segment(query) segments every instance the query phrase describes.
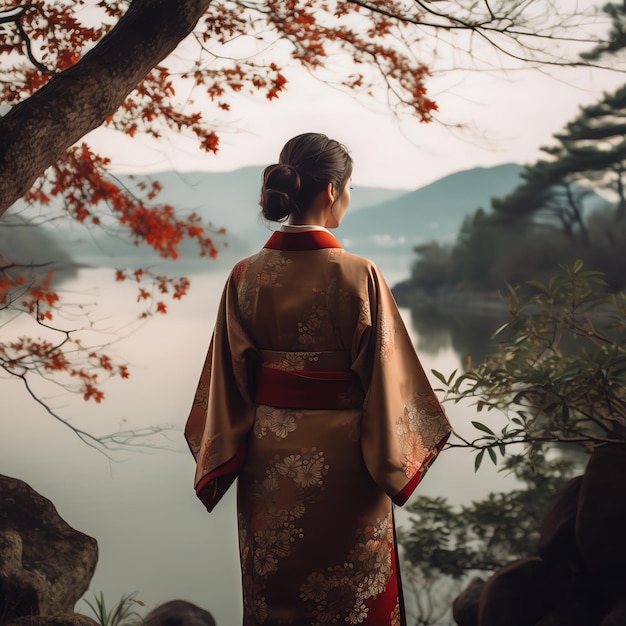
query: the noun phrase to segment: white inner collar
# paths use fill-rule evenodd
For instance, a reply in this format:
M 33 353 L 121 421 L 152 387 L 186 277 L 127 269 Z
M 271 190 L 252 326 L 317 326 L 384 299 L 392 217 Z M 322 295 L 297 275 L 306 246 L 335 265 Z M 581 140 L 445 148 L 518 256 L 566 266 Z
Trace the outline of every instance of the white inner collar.
M 284 224 L 278 229 L 282 232 L 296 232 L 317 230 L 320 231 L 324 231 L 331 234 L 329 230 L 323 226 L 314 224 L 308 225 L 298 225 Z

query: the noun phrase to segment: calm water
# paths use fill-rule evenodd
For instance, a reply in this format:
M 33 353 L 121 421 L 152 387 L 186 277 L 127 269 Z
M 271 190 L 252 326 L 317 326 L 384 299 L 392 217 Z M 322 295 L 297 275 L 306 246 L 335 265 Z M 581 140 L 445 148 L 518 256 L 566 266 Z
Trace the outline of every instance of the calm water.
M 196 499 L 192 487 L 193 463 L 181 436 L 211 333 L 218 301 L 227 271 L 219 271 L 192 277 L 192 293 L 182 301 L 171 305 L 169 314 L 140 324 L 133 321 L 141 310 L 136 302 L 136 285 L 112 282 L 112 270 L 82 269 L 76 279 L 64 284 L 65 293 L 79 311 L 89 309 L 94 328 L 83 334 L 83 342 L 111 343 L 108 352 L 131 366 L 131 378 L 125 381 L 111 380 L 105 384 L 106 400 L 100 405 L 91 404 L 52 385 L 38 390 L 56 410 L 73 424 L 99 434 L 153 425 L 172 426 L 166 437 L 154 441 L 167 449 L 122 450 L 109 459 L 81 442 L 33 402 L 18 381 L 0 379 L 2 415 L 0 446 L 0 472 L 24 480 L 55 503 L 62 517 L 75 528 L 98 539 L 100 559 L 87 596 L 101 591 L 112 605 L 124 594 L 134 591 L 147 608 L 175 598 L 187 599 L 213 612 L 219 626 L 235 626 L 241 623 L 240 597 L 234 489 L 230 491 L 215 512 L 209 516 Z M 453 502 L 464 503 L 495 490 L 507 489 L 506 479 L 488 466 L 474 475 L 472 454 L 452 449 L 443 454 L 420 487 L 420 494 L 448 496 Z M 447 373 L 461 366 L 468 342 L 482 342 L 475 328 L 469 328 L 463 341 L 459 337 L 460 317 L 448 329 L 440 320 L 424 334 L 416 333 L 409 310 L 402 310 L 426 370 L 435 369 Z M 471 433 L 472 409 L 449 405 L 448 412 L 456 429 L 463 434 Z M 35 333 L 35 329 L 28 323 L 4 325 L 3 333 Z M 390 267 L 389 282 L 402 277 Z M 81 612 L 90 612 L 81 600 L 76 608 Z M 114 342 L 120 327 L 125 337 Z M 417 320 L 419 328 L 428 328 L 423 319 Z M 73 328 L 71 316 L 64 323 Z

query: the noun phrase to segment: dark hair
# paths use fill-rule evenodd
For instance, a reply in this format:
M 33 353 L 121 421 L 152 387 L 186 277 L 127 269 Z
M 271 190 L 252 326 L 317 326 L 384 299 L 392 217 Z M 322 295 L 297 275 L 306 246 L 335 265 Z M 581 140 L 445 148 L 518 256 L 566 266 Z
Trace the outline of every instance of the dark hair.
M 287 142 L 280 153 L 278 164 L 268 166 L 264 171 L 260 203 L 264 217 L 271 221 L 283 221 L 292 214 L 305 210 L 310 206 L 317 195 L 327 187 L 328 183 L 334 183 L 339 198 L 352 172 L 352 160 L 346 148 L 338 142 L 318 133 L 306 133 L 296 136 Z

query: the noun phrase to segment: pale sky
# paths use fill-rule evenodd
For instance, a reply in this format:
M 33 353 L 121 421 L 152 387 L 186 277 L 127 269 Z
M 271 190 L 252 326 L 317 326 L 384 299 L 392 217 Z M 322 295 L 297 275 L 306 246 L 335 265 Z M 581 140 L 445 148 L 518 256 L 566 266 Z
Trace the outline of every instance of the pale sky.
M 220 119 L 228 125 L 219 129 L 221 148 L 217 156 L 201 152 L 194 143 L 178 138 L 174 142 L 139 139 L 127 142 L 102 130 L 95 131 L 90 138 L 93 145 L 111 155 L 116 171 L 137 173 L 173 169 L 180 171 L 230 171 L 246 165 L 265 165 L 276 162 L 281 147 L 291 136 L 308 131 L 323 132 L 345 144 L 355 160 L 354 183 L 358 185 L 414 189 L 453 172 L 480 166 L 491 166 L 507 162 L 530 163 L 540 157 L 539 147 L 552 143 L 552 136 L 578 113 L 579 107 L 595 102 L 606 91 L 612 91 L 624 83 L 624 74 L 605 70 L 549 68 L 519 70 L 501 73 L 454 70 L 439 74 L 435 65 L 435 74 L 427 84 L 430 94 L 439 104 L 438 122 L 423 124 L 414 119 L 396 120 L 382 102 L 362 97 L 358 100 L 328 87 L 299 70 L 289 69 L 285 73 L 289 81 L 286 92 L 277 100 L 267 103 L 261 94 L 256 97 L 240 96 L 233 100 L 233 111 Z M 209 121 L 219 114 L 209 105 L 205 114 Z M 444 125 L 464 125 L 464 130 L 452 130 Z

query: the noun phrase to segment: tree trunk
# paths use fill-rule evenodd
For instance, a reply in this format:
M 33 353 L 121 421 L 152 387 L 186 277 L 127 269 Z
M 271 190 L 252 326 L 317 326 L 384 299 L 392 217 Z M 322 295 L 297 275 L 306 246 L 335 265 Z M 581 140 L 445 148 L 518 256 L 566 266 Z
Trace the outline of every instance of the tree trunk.
M 585 223 L 583 219 L 583 209 L 582 200 L 585 194 L 579 195 L 580 203 L 578 203 L 572 192 L 570 184 L 566 182 L 565 184 L 566 196 L 571 209 L 572 221 L 577 224 L 580 230 L 583 247 L 589 248 L 590 242 L 589 234 Z
M 619 200 L 615 213 L 615 220 L 619 222 L 619 221 L 623 219 L 626 214 L 626 202 L 624 186 L 623 180 L 622 176 L 624 171 L 621 163 L 619 163 L 616 169 L 617 177 L 617 189 Z
M 155 66 L 174 50 L 180 41 L 190 33 L 212 0 L 133 0 L 127 12 L 107 35 L 74 66 L 54 76 L 48 83 L 29 98 L 12 108 L 0 121 L 0 216 L 31 187 L 37 177 L 58 160 L 65 151 L 87 133 L 100 125 L 119 108 L 127 96 Z

